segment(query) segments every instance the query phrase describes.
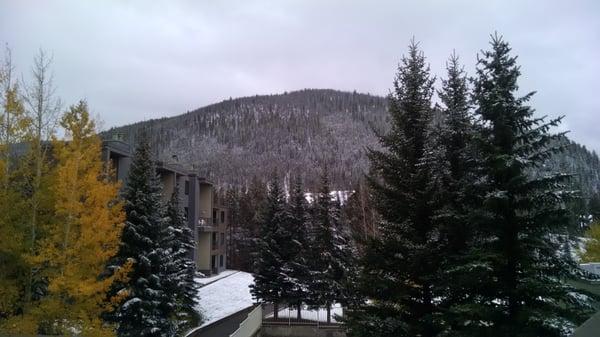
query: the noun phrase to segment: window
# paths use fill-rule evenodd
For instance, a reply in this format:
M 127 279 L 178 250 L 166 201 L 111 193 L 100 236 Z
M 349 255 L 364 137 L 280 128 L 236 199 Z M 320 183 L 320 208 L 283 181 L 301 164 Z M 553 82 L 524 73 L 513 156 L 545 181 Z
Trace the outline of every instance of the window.
M 223 246 L 225 243 L 225 237 L 224 233 L 221 233 L 221 245 Z
M 225 212 L 223 211 L 221 211 L 221 223 L 224 223 L 225 221 Z
M 219 258 L 219 263 L 220 267 L 223 267 L 224 263 L 224 260 L 223 255 L 220 255 Z
M 189 181 L 186 180 L 185 183 L 184 191 L 185 195 L 189 195 L 189 190 L 190 186 L 189 185 Z
M 214 232 L 212 234 L 212 249 L 216 249 L 218 247 L 217 234 L 218 233 Z

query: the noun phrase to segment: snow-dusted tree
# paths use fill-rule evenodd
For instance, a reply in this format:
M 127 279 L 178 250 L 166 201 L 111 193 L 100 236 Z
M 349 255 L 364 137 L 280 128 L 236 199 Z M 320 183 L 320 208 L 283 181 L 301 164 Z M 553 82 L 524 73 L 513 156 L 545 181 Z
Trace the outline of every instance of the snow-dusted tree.
M 600 195 L 599 193 L 595 193 L 589 200 L 587 207 L 589 215 L 591 215 L 593 221 L 600 221 Z
M 232 268 L 250 272 L 252 271 L 254 263 L 253 259 L 256 255 L 256 247 L 255 240 L 258 238 L 260 230 L 260 216 L 266 202 L 266 196 L 267 192 L 265 183 L 257 177 L 253 177 L 247 190 L 243 189 L 236 193 L 228 193 L 227 204 L 230 210 L 230 242 L 231 254 L 229 257 L 231 264 L 227 264 Z
M 166 213 L 168 223 L 167 234 L 164 238 L 163 243 L 163 247 L 169 250 L 170 260 L 167 266 L 167 272 L 171 277 L 167 278 L 172 281 L 166 284 L 166 292 L 175 299 L 175 316 L 172 318 L 176 325 L 177 334 L 182 335 L 191 328 L 197 326 L 200 320 L 200 316 L 196 310 L 198 285 L 194 280 L 195 272 L 195 264 L 189 254 L 194 248 L 193 232 L 188 225 L 184 215 L 180 206 L 179 192 L 179 187 L 177 186 L 167 205 Z
M 308 286 L 311 280 L 310 267 L 310 249 L 307 232 L 308 228 L 308 221 L 307 204 L 301 178 L 300 176 L 296 176 L 287 207 L 289 217 L 284 223 L 286 231 L 290 233 L 289 250 L 289 257 L 284 262 L 284 269 L 289 280 L 293 285 L 289 293 L 283 295 L 288 303 L 297 305 L 297 318 L 301 319 L 301 307 L 303 302 L 306 302 L 309 297 Z
M 460 307 L 471 317 L 465 317 L 464 328 L 460 335 L 513 336 L 563 336 L 580 323 L 589 309 L 581 291 L 568 285 L 567 279 L 577 277 L 578 267 L 570 255 L 562 253 L 560 249 L 568 221 L 569 213 L 565 206 L 571 193 L 564 189 L 565 175 L 549 173 L 541 177 L 532 176 L 531 171 L 538 168 L 554 153 L 560 149 L 559 134 L 550 134 L 549 130 L 560 123 L 560 118 L 547 121 L 533 116 L 534 111 L 527 103 L 534 93 L 517 96 L 520 69 L 508 43 L 495 34 L 491 41 L 491 50 L 483 52 L 478 61 L 474 90 L 477 117 L 482 122 L 478 143 L 485 175 L 486 193 L 479 213 L 482 217 L 479 226 L 481 240 L 472 252 L 477 258 L 470 275 L 479 278 L 479 286 L 471 289 L 471 305 Z
M 256 241 L 257 247 L 254 269 L 255 283 L 250 286 L 252 295 L 258 300 L 274 304 L 274 317 L 277 318 L 278 310 L 278 304 L 285 299 L 285 295 L 291 293 L 294 288 L 294 284 L 287 274 L 285 261 L 289 261 L 291 248 L 291 234 L 287 229 L 285 223 L 290 217 L 287 210 L 285 196 L 276 175 L 270 183 L 266 203 L 260 218 L 260 234 Z
M 348 269 L 351 262 L 349 242 L 346 231 L 341 222 L 341 209 L 339 200 L 332 200 L 331 196 L 327 170 L 324 170 L 321 180 L 321 187 L 313 205 L 312 216 L 313 238 L 311 248 L 312 255 L 311 280 L 309 284 L 311 304 L 318 306 L 325 305 L 327 310 L 327 320 L 329 324 L 331 317 L 330 312 L 332 303 L 345 302 L 347 297 L 346 286 L 348 276 Z
M 440 160 L 444 152 L 433 141 L 431 128 L 433 111 L 431 99 L 434 79 L 430 75 L 424 56 L 414 41 L 410 44 L 408 56 L 402 58 L 392 93 L 389 97 L 389 109 L 391 120 L 391 131 L 380 138 L 383 151 L 371 150 L 369 154 L 373 172 L 369 179 L 376 208 L 381 217 L 378 230 L 379 234 L 367 242 L 361 264 L 361 282 L 359 295 L 369 298 L 369 302 L 352 310 L 348 316 L 349 333 L 353 336 L 435 336 L 441 329 L 436 289 L 440 275 L 440 245 L 439 224 L 433 220 L 440 197 L 438 191 L 442 178 L 437 171 L 445 166 Z
M 453 52 L 446 64 L 447 76 L 442 82 L 442 88 L 438 92 L 442 105 L 440 123 L 436 126 L 437 140 L 433 140 L 442 151 L 442 167 L 436 170 L 438 175 L 442 175 L 442 182 L 438 191 L 442 199 L 436 208 L 434 221 L 440 229 L 439 258 L 443 266 L 439 269 L 442 274 L 436 287 L 440 295 L 441 305 L 444 309 L 440 314 L 445 325 L 445 330 L 451 330 L 455 324 L 462 325 L 460 305 L 469 297 L 471 287 L 477 286 L 477 277 L 464 277 L 470 274 L 471 248 L 475 241 L 476 228 L 472 220 L 474 216 L 472 209 L 481 203 L 481 183 L 478 157 L 474 148 L 473 141 L 476 129 L 470 107 L 470 94 L 466 74 L 461 66 L 457 55 Z
M 115 290 L 123 300 L 116 309 L 113 316 L 118 325 L 117 332 L 119 336 L 127 337 L 140 336 L 174 336 L 176 328 L 172 319 L 177 306 L 175 297 L 167 291 L 167 285 L 174 283 L 168 267 L 171 261 L 170 249 L 164 246 L 164 239 L 169 233 L 165 216 L 165 208 L 161 199 L 162 190 L 151 154 L 151 150 L 146 138 L 142 138 L 135 151 L 129 173 L 128 182 L 124 190 L 126 221 L 123 230 L 122 241 L 116 262 L 122 264 L 132 260 L 133 265 L 128 275 L 129 281 Z

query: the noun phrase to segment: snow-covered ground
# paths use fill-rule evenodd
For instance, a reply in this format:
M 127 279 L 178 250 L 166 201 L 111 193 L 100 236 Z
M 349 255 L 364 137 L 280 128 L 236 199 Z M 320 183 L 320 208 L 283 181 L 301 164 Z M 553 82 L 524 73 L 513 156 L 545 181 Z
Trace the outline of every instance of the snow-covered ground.
M 210 283 L 239 272 L 240 271 L 234 270 L 226 270 L 216 275 L 208 277 L 196 277 L 195 280 L 198 283 L 203 286 Z
M 253 301 L 250 292 L 249 285 L 254 284 L 254 279 L 252 275 L 246 272 L 230 271 L 226 271 L 231 273 L 217 279 L 214 282 L 201 287 L 198 292 L 198 305 L 196 309 L 203 315 L 204 321 L 202 327 L 253 305 Z M 200 283 L 205 284 L 208 278 L 198 278 Z M 223 271 L 219 276 L 224 273 Z
M 301 311 L 301 315 L 302 319 L 323 322 L 327 322 L 327 312 L 325 308 L 321 308 L 317 310 L 310 310 L 304 305 Z M 287 318 L 289 317 L 293 319 L 297 318 L 297 309 L 293 308 L 286 308 L 279 311 L 278 318 Z M 339 304 L 334 304 L 331 309 L 331 322 L 337 322 L 334 315 L 343 316 L 343 307 Z M 270 314 L 266 317 L 272 318 L 274 314 Z

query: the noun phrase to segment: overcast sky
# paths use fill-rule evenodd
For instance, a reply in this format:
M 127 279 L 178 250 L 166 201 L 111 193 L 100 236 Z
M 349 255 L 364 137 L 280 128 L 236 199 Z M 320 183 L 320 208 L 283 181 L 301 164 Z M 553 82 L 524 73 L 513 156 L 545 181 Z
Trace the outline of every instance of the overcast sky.
M 39 48 L 53 52 L 56 89 L 65 103 L 71 104 L 82 98 L 88 101 L 93 112 L 103 118 L 105 128 L 135 121 L 178 114 L 231 97 L 276 93 L 306 88 L 331 88 L 385 95 L 391 86 L 397 64 L 412 36 L 419 40 L 434 73 L 443 76 L 445 60 L 454 48 L 468 69 L 472 74 L 477 52 L 488 47 L 489 34 L 497 30 L 511 43 L 522 67 L 521 90 L 537 90 L 533 104 L 539 114 L 566 115 L 563 128 L 571 130 L 571 138 L 600 151 L 600 83 L 600 1 L 511 1 L 503 0 L 443 1 L 329 1 L 325 0 L 305 1 L 172 1 L 66 1 L 0 0 L 0 42 L 9 44 L 19 71 L 27 77 L 33 56 Z

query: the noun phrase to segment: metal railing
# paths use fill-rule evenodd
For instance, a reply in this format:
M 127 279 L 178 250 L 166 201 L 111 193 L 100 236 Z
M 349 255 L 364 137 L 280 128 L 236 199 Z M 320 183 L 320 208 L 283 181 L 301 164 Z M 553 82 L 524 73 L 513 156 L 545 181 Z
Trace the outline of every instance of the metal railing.
M 215 227 L 213 223 L 213 218 L 209 218 L 201 217 L 198 220 L 198 230 L 202 232 L 203 231 L 214 231 L 215 229 Z
M 262 313 L 263 317 L 263 324 L 282 325 L 301 325 L 324 326 L 337 326 L 342 325 L 341 319 L 343 318 L 344 312 L 343 307 L 339 304 L 333 305 L 330 310 L 329 322 L 327 316 L 327 309 L 324 307 L 311 307 L 306 305 L 302 305 L 299 313 L 297 306 L 283 304 L 279 304 L 277 310 L 277 317 L 275 317 L 273 304 L 269 303 L 267 304 L 263 304 L 263 309 Z

